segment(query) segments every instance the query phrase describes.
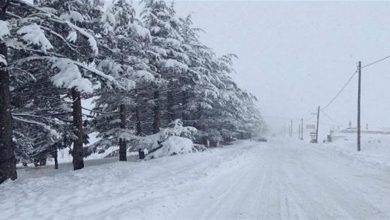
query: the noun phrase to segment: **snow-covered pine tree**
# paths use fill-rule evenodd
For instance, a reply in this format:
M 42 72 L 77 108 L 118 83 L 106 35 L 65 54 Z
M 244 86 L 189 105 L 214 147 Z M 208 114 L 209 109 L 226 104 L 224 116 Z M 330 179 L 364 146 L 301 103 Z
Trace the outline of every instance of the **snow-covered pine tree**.
M 181 115 L 183 121 L 186 125 L 197 126 L 197 115 L 199 108 L 207 108 L 213 102 L 209 98 L 212 93 L 207 91 L 215 89 L 211 82 L 211 74 L 209 74 L 207 66 L 212 57 L 212 53 L 209 48 L 202 44 L 199 39 L 199 33 L 201 29 L 193 27 L 193 23 L 190 15 L 184 18 L 180 18 L 180 33 L 183 39 L 183 47 L 188 59 L 188 67 L 187 74 L 181 75 L 180 86 L 180 91 L 181 93 L 179 99 L 180 106 L 176 109 L 177 115 Z
M 94 127 L 99 133 L 100 141 L 96 143 L 93 147 L 107 148 L 119 144 L 120 148 L 119 153 L 120 160 L 126 160 L 126 142 L 134 138 L 134 123 L 130 124 L 130 117 L 129 110 L 133 110 L 134 102 L 134 97 L 137 95 L 135 91 L 135 83 L 151 81 L 155 78 L 148 71 L 148 66 L 145 59 L 144 49 L 150 40 L 150 34 L 135 17 L 135 11 L 128 0 L 118 0 L 113 2 L 112 7 L 104 14 L 105 30 L 102 35 L 103 45 L 110 49 L 104 52 L 110 58 L 102 60 L 99 64 L 98 68 L 108 73 L 121 83 L 124 89 L 120 90 L 111 88 L 103 85 L 98 91 L 95 110 L 99 113 L 94 121 Z
M 66 94 L 66 90 L 55 87 L 46 74 L 38 74 L 42 71 L 50 72 L 52 67 L 39 66 L 29 67 L 29 72 L 34 73 L 35 77 L 29 77 L 29 80 L 25 79 L 22 83 L 17 83 L 22 77 L 16 73 L 11 76 L 11 83 L 13 96 L 12 103 L 13 110 L 12 114 L 14 119 L 14 132 L 15 142 L 17 147 L 16 151 L 16 155 L 19 162 L 26 163 L 35 162 L 36 165 L 39 160 L 43 163 L 48 155 L 52 155 L 55 159 L 58 149 L 69 147 L 66 140 L 71 140 L 72 135 L 70 123 L 71 105 L 63 98 Z
M 3 36 L 2 40 L 5 44 L 8 50 L 8 68 L 11 74 L 12 84 L 16 81 L 22 85 L 29 76 L 34 76 L 30 72 L 32 66 L 45 67 L 51 66 L 50 70 L 46 72 L 47 68 L 38 69 L 33 73 L 37 75 L 36 79 L 40 78 L 40 74 L 46 74 L 55 86 L 74 90 L 74 94 L 83 91 L 92 91 L 92 87 L 93 77 L 102 81 L 115 83 L 112 77 L 108 76 L 92 67 L 87 65 L 85 61 L 91 59 L 97 52 L 96 42 L 93 35 L 88 31 L 61 17 L 60 14 L 55 7 L 49 7 L 42 5 L 34 5 L 18 0 L 13 0 L 8 8 L 8 12 L 2 24 L 10 33 Z M 34 115 L 18 112 L 19 116 L 13 119 L 42 127 L 40 129 L 48 129 L 47 124 L 34 119 Z M 76 169 L 82 167 L 82 149 L 77 152 L 80 155 Z M 78 133 L 78 139 L 82 140 L 83 137 L 82 133 Z M 28 121 L 25 117 L 25 114 L 29 117 Z M 53 135 L 57 132 L 49 132 Z
M 247 91 L 242 91 L 242 100 L 242 106 L 243 110 L 242 117 L 242 121 L 240 129 L 244 130 L 248 134 L 252 137 L 257 135 L 262 134 L 267 130 L 266 124 L 260 112 L 258 107 L 256 105 L 257 101 L 258 101 L 256 97 L 250 93 L 246 92 Z
M 197 142 L 202 143 L 208 147 L 210 140 L 216 140 L 215 143 L 220 138 L 218 133 L 212 127 L 212 112 L 216 110 L 215 105 L 220 101 L 218 98 L 220 91 L 218 85 L 218 78 L 216 72 L 218 70 L 218 66 L 216 56 L 212 50 L 201 44 L 195 44 L 194 48 L 195 48 L 194 52 L 192 70 L 196 73 L 196 82 L 192 90 L 188 100 L 187 108 L 190 113 L 191 117 L 188 123 L 198 129 L 197 138 Z
M 68 33 L 66 38 L 69 42 L 74 43 L 78 41 L 82 41 L 85 43 L 77 45 L 79 49 L 85 53 L 74 54 L 70 54 L 71 58 L 83 63 L 89 68 L 97 72 L 101 72 L 95 69 L 97 58 L 99 55 L 99 46 L 97 40 L 95 39 L 97 35 L 94 33 L 100 33 L 103 29 L 103 24 L 101 20 L 103 14 L 102 11 L 102 2 L 98 0 L 90 1 L 83 0 L 73 1 L 65 1 L 59 0 L 55 1 L 39 0 L 40 5 L 51 10 L 56 9 L 57 16 L 69 23 L 77 25 L 78 30 L 73 30 Z M 79 169 L 83 168 L 83 145 L 86 135 L 83 127 L 82 108 L 81 104 L 82 92 L 91 93 L 92 89 L 88 91 L 71 88 L 69 94 L 73 101 L 72 111 L 73 119 L 73 130 L 75 135 L 73 139 L 73 147 L 72 152 L 74 168 Z M 89 84 L 93 83 L 98 85 L 106 84 L 106 81 L 102 81 L 98 78 L 90 78 Z M 84 74 L 90 70 L 81 69 L 81 72 Z M 111 81 L 114 77 L 109 77 Z
M 11 108 L 10 101 L 9 80 L 8 59 L 8 48 L 6 42 L 6 37 L 10 37 L 10 32 L 8 26 L 9 25 L 8 21 L 7 12 L 10 2 L 2 0 L 0 3 L 0 184 L 6 180 L 9 179 L 13 180 L 17 178 L 16 167 L 15 146 L 12 140 L 12 129 Z
M 189 102 L 195 116 L 193 120 L 194 122 L 193 126 L 199 130 L 198 135 L 198 141 L 207 145 L 209 144 L 213 146 L 217 145 L 220 141 L 230 141 L 243 135 L 240 134 L 248 132 L 238 129 L 246 126 L 244 125 L 249 122 L 243 120 L 245 117 L 254 119 L 261 118 L 261 116 L 243 117 L 245 106 L 254 106 L 252 101 L 248 101 L 244 102 L 244 100 L 252 100 L 245 97 L 242 92 L 229 76 L 233 69 L 232 67 L 234 55 L 229 55 L 219 58 L 209 49 L 205 47 L 199 47 L 197 51 L 201 65 L 197 69 L 199 79 L 195 85 L 195 92 Z M 255 122 L 256 125 L 263 123 L 261 122 Z M 258 113 L 254 111 L 252 113 Z
M 167 100 L 163 117 L 161 118 L 168 121 L 173 120 L 177 117 L 182 118 L 187 125 L 191 125 L 197 127 L 204 136 L 215 144 L 223 139 L 232 139 L 233 135 L 238 136 L 238 127 L 242 126 L 241 115 L 241 103 L 237 103 L 238 97 L 240 91 L 229 75 L 233 71 L 232 64 L 234 56 L 229 55 L 219 58 L 214 54 L 212 50 L 203 45 L 198 39 L 198 29 L 192 27 L 192 22 L 190 16 L 180 19 L 176 18 L 173 6 L 168 7 L 165 2 L 157 1 L 145 1 L 145 9 L 143 12 L 143 18 L 146 25 L 151 30 L 153 50 L 156 59 L 154 61 L 157 72 L 166 82 L 165 86 L 166 94 L 162 88 L 159 93 L 155 93 L 155 98 L 159 97 L 163 100 Z M 158 110 L 165 106 L 160 104 Z M 186 118 L 186 115 L 193 117 Z
M 214 101 L 212 110 L 210 111 L 211 115 L 209 123 L 214 134 L 218 136 L 220 141 L 230 141 L 234 138 L 238 138 L 242 137 L 249 138 L 252 134 L 252 130 L 244 129 L 247 123 L 258 124 L 262 123 L 260 115 L 255 115 L 248 117 L 246 109 L 249 108 L 251 109 L 255 107 L 253 101 L 253 96 L 242 91 L 231 78 L 230 74 L 234 71 L 232 67 L 234 55 L 225 55 L 216 60 L 217 67 L 215 74 L 216 77 L 214 83 L 219 92 L 217 98 L 218 101 Z M 253 111 L 249 114 L 257 114 L 258 112 Z M 256 121 L 249 121 L 245 119 L 251 119 Z
M 144 9 L 142 12 L 142 19 L 145 25 L 150 31 L 152 39 L 150 50 L 148 50 L 149 62 L 151 66 L 151 70 L 155 71 L 163 80 L 163 84 L 157 84 L 152 96 L 153 102 L 153 133 L 158 133 L 161 126 L 167 126 L 169 122 L 175 119 L 174 112 L 174 107 L 175 101 L 174 99 L 177 81 L 179 80 L 180 75 L 187 73 L 188 66 L 187 65 L 188 58 L 183 49 L 183 39 L 179 32 L 179 23 L 174 10 L 173 6 L 169 6 L 165 1 L 159 0 L 144 0 Z M 162 103 L 163 100 L 167 100 L 165 107 Z
M 110 141 L 110 136 L 123 139 L 134 134 L 130 132 L 133 127 L 137 135 L 145 135 L 157 132 L 176 118 L 184 119 L 185 124 L 194 126 L 200 130 L 200 136 L 210 140 L 229 139 L 244 133 L 253 132 L 264 124 L 254 103 L 254 97 L 238 88 L 229 75 L 232 71 L 232 56 L 217 57 L 212 50 L 201 43 L 197 35 L 199 29 L 193 28 L 191 17 L 177 18 L 174 7 L 161 0 L 145 0 L 140 21 L 135 15 L 130 2 L 125 0 L 115 0 L 111 9 L 106 12 L 100 0 L 36 0 L 34 5 L 21 0 L 12 1 L 1 1 L 2 10 L 0 40 L 1 49 L 0 118 L 2 128 L 0 150 L 4 152 L 0 158 L 0 179 L 16 178 L 14 150 L 12 139 L 11 102 L 16 126 L 15 134 L 19 158 L 35 156 L 48 151 L 52 146 L 64 142 L 74 141 L 73 153 L 75 170 L 83 167 L 82 154 L 82 144 L 84 137 L 81 98 L 95 89 L 99 88 L 96 112 L 101 112 L 97 117 L 96 129 L 100 130 L 103 140 L 112 143 L 117 141 Z M 125 114 L 124 105 L 129 103 L 127 110 L 134 111 L 134 119 Z M 70 112 L 73 114 L 73 129 L 69 132 Z M 9 87 L 17 97 L 10 102 Z M 123 127 L 109 121 L 118 121 Z M 114 127 L 120 129 L 120 132 L 113 132 Z M 34 100 L 34 94 L 42 98 Z M 121 118 L 117 112 L 122 111 Z

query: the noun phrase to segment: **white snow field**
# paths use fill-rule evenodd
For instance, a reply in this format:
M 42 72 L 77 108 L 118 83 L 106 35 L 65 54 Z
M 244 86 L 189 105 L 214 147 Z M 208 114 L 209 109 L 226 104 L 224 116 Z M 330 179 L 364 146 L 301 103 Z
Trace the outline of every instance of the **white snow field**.
M 87 164 L 86 168 L 79 171 L 62 169 L 57 174 L 48 169 L 21 171 L 18 180 L 14 182 L 9 181 L 0 186 L 0 219 L 268 219 L 390 219 L 390 173 L 387 168 L 376 164 L 354 159 L 353 153 L 348 156 L 335 150 L 333 145 L 314 145 L 291 139 L 275 139 L 265 143 L 245 141 L 224 148 L 212 149 L 206 152 L 174 156 L 139 162 L 121 162 L 107 161 L 103 164 Z

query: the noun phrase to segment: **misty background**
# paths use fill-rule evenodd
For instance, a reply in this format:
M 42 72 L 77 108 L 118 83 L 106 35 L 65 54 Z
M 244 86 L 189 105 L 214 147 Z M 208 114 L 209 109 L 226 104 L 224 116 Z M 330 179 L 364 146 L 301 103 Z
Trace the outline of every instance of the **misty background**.
M 305 120 L 305 124 L 314 122 L 315 118 L 310 114 L 315 112 L 318 105 L 325 106 L 337 93 L 356 69 L 358 60 L 364 65 L 390 54 L 390 3 L 386 2 L 272 2 L 250 1 L 176 1 L 177 12 L 183 16 L 191 13 L 196 24 L 207 33 L 201 36 L 202 40 L 220 54 L 234 53 L 239 56 L 234 65 L 237 72 L 233 77 L 241 86 L 259 97 L 259 106 L 270 129 L 274 132 L 282 131 L 292 118 L 296 126 L 302 116 Z M 388 60 L 362 70 L 362 128 L 368 124 L 370 129 L 390 128 L 390 119 L 388 115 L 390 104 L 390 60 Z M 357 85 L 357 77 L 355 77 L 345 90 L 321 116 L 321 131 L 339 127 L 346 128 L 351 119 L 352 126 L 356 126 Z

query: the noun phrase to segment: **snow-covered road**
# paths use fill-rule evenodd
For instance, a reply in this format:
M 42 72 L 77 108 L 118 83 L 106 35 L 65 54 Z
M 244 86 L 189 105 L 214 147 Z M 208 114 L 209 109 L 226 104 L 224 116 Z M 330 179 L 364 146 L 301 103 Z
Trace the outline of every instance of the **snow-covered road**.
M 382 168 L 355 160 L 325 148 L 292 140 L 272 140 L 268 143 L 246 142 L 220 149 L 214 149 L 207 152 L 158 159 L 149 161 L 121 163 L 117 162 L 89 167 L 76 172 L 70 171 L 31 179 L 31 175 L 23 177 L 23 173 L 15 183 L 8 182 L 0 187 L 0 219 L 268 219 L 390 219 L 390 172 Z
M 241 164 L 230 171 L 204 182 L 196 197 L 191 198 L 192 203 L 181 208 L 173 217 L 200 219 L 390 219 L 390 173 L 357 161 L 352 161 L 334 152 L 328 152 L 323 149 L 314 148 L 317 145 L 305 144 L 284 140 L 266 144 L 260 144 L 247 151 L 239 160 Z

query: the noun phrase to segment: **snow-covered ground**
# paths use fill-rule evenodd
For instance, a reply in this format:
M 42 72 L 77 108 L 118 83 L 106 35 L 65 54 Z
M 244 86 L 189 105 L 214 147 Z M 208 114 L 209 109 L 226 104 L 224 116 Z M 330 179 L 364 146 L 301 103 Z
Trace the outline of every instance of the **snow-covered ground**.
M 22 171 L 17 182 L 7 182 L 0 186 L 0 219 L 268 219 L 390 219 L 390 173 L 376 164 L 355 159 L 352 153 L 341 153 L 337 144 L 346 144 L 343 140 L 332 144 L 310 144 L 292 139 L 273 139 L 266 143 L 245 141 L 224 148 L 212 149 L 205 152 L 134 162 L 116 162 L 112 160 L 98 160 L 93 164 L 87 164 L 94 160 L 87 161 L 86 169 L 76 171 L 66 170 L 66 165 L 57 173 L 45 168 L 40 172 Z
M 361 151 L 357 153 L 357 137 L 355 133 L 348 134 L 340 133 L 336 135 L 335 133 L 336 137 L 333 143 L 323 144 L 319 145 L 325 149 L 329 149 L 343 156 L 349 157 L 349 159 L 356 160 L 363 162 L 377 165 L 382 168 L 388 169 L 390 172 L 390 135 L 382 134 L 369 134 L 363 133 L 361 139 Z

